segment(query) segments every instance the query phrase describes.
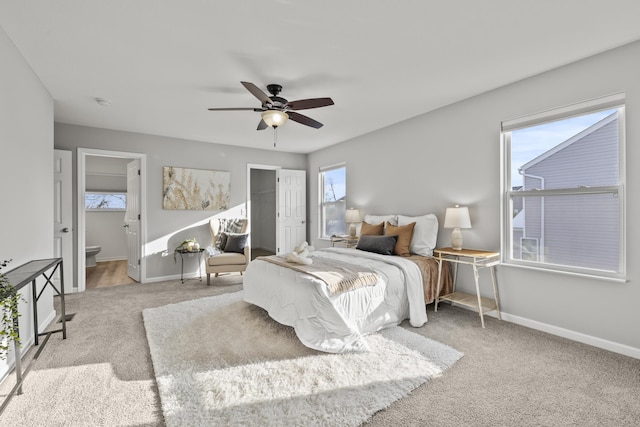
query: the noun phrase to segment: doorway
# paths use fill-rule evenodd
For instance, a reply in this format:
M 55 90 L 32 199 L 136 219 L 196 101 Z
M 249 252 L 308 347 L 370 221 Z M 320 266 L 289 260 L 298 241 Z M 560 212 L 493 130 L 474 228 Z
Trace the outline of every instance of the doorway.
M 142 243 L 145 239 L 146 199 L 145 194 L 146 158 L 144 154 L 137 153 L 78 148 L 77 169 L 77 230 L 77 291 L 81 292 L 90 287 L 97 287 L 96 282 L 101 287 L 109 285 L 142 282 L 145 276 L 144 252 Z M 86 209 L 85 198 L 86 194 L 98 194 L 99 198 L 101 193 L 109 195 L 118 193 L 126 200 L 125 209 L 121 206 L 110 209 Z M 135 217 L 138 221 L 135 239 L 132 243 L 124 226 L 131 221 L 125 221 L 125 216 L 129 214 L 129 206 L 136 206 L 139 210 Z M 128 165 L 133 162 L 139 164 L 136 191 L 131 192 L 132 182 L 129 176 Z M 100 248 L 94 259 L 99 262 L 94 263 L 92 257 L 88 256 L 87 247 L 96 247 Z M 129 278 L 132 259 L 135 257 L 136 275 L 133 279 Z M 94 265 L 87 270 L 87 264 Z
M 276 254 L 280 255 L 289 252 L 299 244 L 306 240 L 306 172 L 302 170 L 290 170 L 275 166 L 247 164 L 247 201 L 249 224 L 251 236 L 252 258 L 257 254 Z
M 251 254 L 253 259 L 259 256 L 275 255 L 277 247 L 276 225 L 277 219 L 277 167 L 261 165 L 249 165 L 249 177 L 248 181 L 249 187 L 247 194 L 249 195 L 248 210 L 248 214 L 251 233 Z

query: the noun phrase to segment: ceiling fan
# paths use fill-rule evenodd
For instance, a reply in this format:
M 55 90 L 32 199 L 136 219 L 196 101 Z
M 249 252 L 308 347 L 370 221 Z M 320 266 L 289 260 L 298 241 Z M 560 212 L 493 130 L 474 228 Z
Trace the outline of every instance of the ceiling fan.
M 267 85 L 267 90 L 273 96 L 269 96 L 254 84 L 249 82 L 242 81 L 241 84 L 262 103 L 260 108 L 209 108 L 210 111 L 242 111 L 246 110 L 250 111 L 261 112 L 261 119 L 256 130 L 262 130 L 268 127 L 276 128 L 285 123 L 289 119 L 304 125 L 319 129 L 323 124 L 311 118 L 296 112 L 296 110 L 301 110 L 310 109 L 333 105 L 334 103 L 331 98 L 317 98 L 289 101 L 277 95 L 282 91 L 282 86 L 278 84 L 271 84 Z

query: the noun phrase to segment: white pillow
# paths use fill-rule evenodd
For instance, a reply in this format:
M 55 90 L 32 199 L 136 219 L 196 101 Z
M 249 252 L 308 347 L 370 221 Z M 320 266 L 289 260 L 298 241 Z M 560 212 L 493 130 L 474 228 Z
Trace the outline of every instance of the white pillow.
M 363 220 L 369 224 L 373 225 L 377 225 L 381 223 L 385 223 L 385 227 L 387 221 L 394 225 L 398 225 L 397 215 L 370 215 L 365 215 Z
M 435 247 L 437 242 L 438 228 L 439 227 L 437 217 L 433 214 L 427 214 L 427 215 L 416 217 L 411 217 L 402 215 L 398 215 L 398 225 L 401 226 L 415 222 L 416 224 L 414 228 L 410 249 L 412 253 L 424 256 L 432 256 Z

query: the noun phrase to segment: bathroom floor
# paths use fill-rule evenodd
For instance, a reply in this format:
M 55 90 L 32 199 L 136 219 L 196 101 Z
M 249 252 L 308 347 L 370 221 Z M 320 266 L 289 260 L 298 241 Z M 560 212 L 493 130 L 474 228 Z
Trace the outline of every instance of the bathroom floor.
M 136 282 L 127 275 L 127 260 L 118 260 L 116 261 L 107 261 L 97 262 L 97 266 L 86 268 L 86 289 L 90 289 L 136 283 Z

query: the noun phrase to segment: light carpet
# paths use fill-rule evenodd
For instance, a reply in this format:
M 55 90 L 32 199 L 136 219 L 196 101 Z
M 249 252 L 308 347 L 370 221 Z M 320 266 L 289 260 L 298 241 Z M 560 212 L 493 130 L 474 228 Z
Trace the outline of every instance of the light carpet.
M 241 426 L 252 425 L 356 426 L 368 420 L 372 415 L 404 397 L 417 387 L 452 366 L 463 355 L 457 350 L 396 326 L 366 338 L 372 350 L 366 353 L 328 354 L 309 349 L 301 344 L 292 328 L 281 325 L 269 318 L 265 311 L 242 301 L 242 291 L 144 310 L 143 316 L 166 426 L 197 425 Z

